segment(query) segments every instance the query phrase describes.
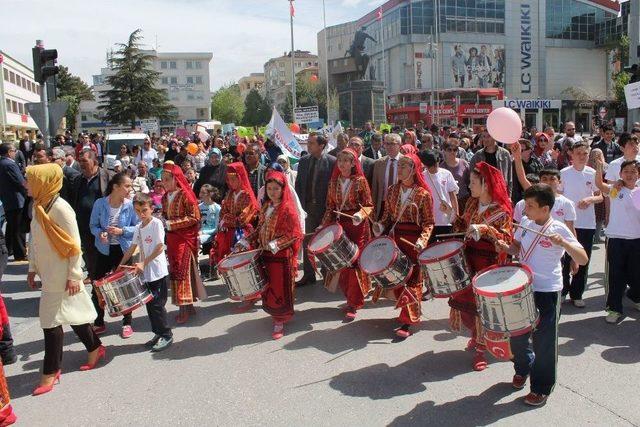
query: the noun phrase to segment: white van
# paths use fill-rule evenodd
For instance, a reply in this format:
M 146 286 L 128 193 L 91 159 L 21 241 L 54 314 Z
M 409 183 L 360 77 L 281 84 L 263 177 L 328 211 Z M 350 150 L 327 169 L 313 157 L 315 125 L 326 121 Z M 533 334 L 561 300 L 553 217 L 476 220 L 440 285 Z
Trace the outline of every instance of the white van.
M 118 133 L 116 134 L 107 134 L 105 141 L 105 150 L 106 154 L 105 159 L 105 165 L 108 170 L 113 170 L 113 165 L 122 145 L 127 145 L 130 151 L 134 145 L 141 146 L 143 145 L 145 139 L 150 137 L 144 133 Z
M 198 122 L 196 125 L 196 130 L 194 131 L 199 132 L 200 130 L 204 130 L 211 136 L 213 136 L 217 129 L 222 129 L 222 123 L 218 121 L 213 120 L 213 121 L 202 122 Z

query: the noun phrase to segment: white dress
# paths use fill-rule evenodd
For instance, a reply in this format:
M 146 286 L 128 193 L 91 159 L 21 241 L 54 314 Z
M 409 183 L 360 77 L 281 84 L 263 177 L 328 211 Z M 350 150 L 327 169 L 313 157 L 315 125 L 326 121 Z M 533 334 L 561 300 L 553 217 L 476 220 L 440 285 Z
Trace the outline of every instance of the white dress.
M 62 325 L 80 325 L 93 322 L 97 315 L 90 297 L 83 284 L 79 293 L 71 297 L 65 289 L 67 280 L 83 281 L 82 266 L 82 257 L 81 253 L 65 260 L 59 256 L 37 220 L 34 212 L 31 224 L 31 236 L 29 252 L 29 272 L 36 272 L 42 283 L 42 288 L 39 311 L 40 322 L 43 329 L 53 328 Z M 48 213 L 49 217 L 57 224 L 80 246 L 80 238 L 74 211 L 64 199 L 58 197 L 51 207 Z

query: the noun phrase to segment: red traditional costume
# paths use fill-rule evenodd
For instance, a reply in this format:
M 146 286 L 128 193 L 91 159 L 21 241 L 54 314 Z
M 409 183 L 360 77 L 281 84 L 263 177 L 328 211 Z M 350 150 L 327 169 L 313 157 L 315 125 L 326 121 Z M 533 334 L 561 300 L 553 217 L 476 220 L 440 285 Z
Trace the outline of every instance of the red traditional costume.
M 252 247 L 265 248 L 261 255 L 268 279 L 268 286 L 262 294 L 263 309 L 272 316 L 275 323 L 284 323 L 290 320 L 294 313 L 294 297 L 295 279 L 297 271 L 297 256 L 303 236 L 296 208 L 296 204 L 288 187 L 288 179 L 283 173 L 276 171 L 271 171 L 266 175 L 265 183 L 276 182 L 282 187 L 282 199 L 276 207 L 270 199 L 264 203 L 260 212 L 257 230 L 245 238 Z
M 506 254 L 497 254 L 495 247 L 495 242 L 500 240 L 510 245 L 512 238 L 512 207 L 505 183 L 500 171 L 484 162 L 479 162 L 474 169 L 481 177 L 492 198 L 492 202 L 486 207 L 481 206 L 478 198 L 472 197 L 468 199 L 464 213 L 455 219 L 453 226 L 455 232 L 467 232 L 472 225 L 475 229 L 480 240 L 467 239 L 464 250 L 472 275 L 484 268 L 499 263 L 503 263 L 506 259 Z M 477 311 L 476 301 L 471 285 L 449 300 L 450 310 L 450 324 L 453 331 L 461 331 L 461 323 L 472 332 L 472 340 L 469 347 L 475 348 L 477 352 L 483 352 L 485 348 L 485 341 L 484 332 Z
M 13 411 L 12 407 L 10 404 L 10 397 L 7 383 L 2 364 L 0 361 L 0 427 L 14 424 L 17 418 Z M 9 317 L 2 296 L 0 296 L 0 318 L 1 322 L 0 327 L 0 336 L 2 336 L 3 330 L 3 325 L 9 325 Z
M 166 193 L 162 198 L 163 214 L 167 228 L 166 239 L 173 304 L 180 306 L 192 305 L 195 300 L 206 298 L 206 293 L 201 281 L 198 271 L 198 234 L 200 226 L 200 213 L 197 199 L 179 166 L 168 162 L 163 165 L 163 172 L 172 174 L 177 187 L 175 191 Z
M 235 175 L 238 179 L 240 187 L 235 190 L 230 189 L 221 204 L 220 219 L 218 230 L 215 237 L 215 241 L 210 254 L 213 263 L 216 264 L 229 254 L 234 246 L 242 237 L 250 234 L 253 230 L 253 223 L 259 211 L 259 206 L 251 187 L 245 167 L 242 163 L 238 162 L 227 165 L 227 186 L 229 186 L 229 175 Z
M 370 188 L 362 169 L 358 154 L 350 148 L 346 148 L 338 154 L 347 153 L 352 156 L 354 164 L 351 175 L 348 179 L 343 178 L 336 161 L 329 184 L 327 196 L 327 208 L 322 222 L 323 226 L 336 222 L 341 225 L 347 237 L 362 250 L 371 238 L 369 224 L 367 220 L 373 209 L 373 205 Z M 325 286 L 332 287 L 331 283 L 337 280 L 347 300 L 347 313 L 351 318 L 356 310 L 364 307 L 364 299 L 371 289 L 371 281 L 356 264 L 333 274 L 328 274 L 325 280 Z M 350 217 L 338 215 L 333 211 L 338 211 L 352 216 L 357 214 L 361 220 L 357 226 Z
M 400 182 L 389 187 L 384 206 L 384 211 L 380 222 L 384 228 L 394 239 L 399 248 L 415 265 L 412 270 L 405 287 L 398 288 L 393 291 L 397 300 L 396 308 L 401 307 L 401 312 L 398 319 L 404 326 L 419 323 L 421 312 L 422 287 L 423 285 L 420 270 L 417 264 L 417 250 L 415 246 L 405 243 L 401 238 L 425 248 L 432 232 L 435 223 L 433 213 L 433 199 L 422 174 L 422 164 L 416 155 L 406 155 L 413 163 L 413 171 L 414 181 L 412 187 L 406 187 Z M 381 290 L 377 289 L 374 295 L 374 302 L 378 299 Z M 403 193 L 406 197 L 403 203 Z

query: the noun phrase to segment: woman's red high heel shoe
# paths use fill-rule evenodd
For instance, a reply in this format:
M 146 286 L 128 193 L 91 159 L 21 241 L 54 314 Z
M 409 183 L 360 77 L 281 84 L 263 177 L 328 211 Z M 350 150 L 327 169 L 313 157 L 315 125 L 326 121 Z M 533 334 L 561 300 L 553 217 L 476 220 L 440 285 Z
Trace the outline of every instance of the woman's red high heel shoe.
M 53 382 L 49 385 L 42 385 L 35 388 L 32 394 L 34 396 L 38 396 L 49 392 L 53 390 L 55 384 L 60 383 L 61 371 L 62 370 L 58 370 L 58 371 L 55 375 Z
M 106 354 L 106 349 L 102 344 L 98 349 L 98 356 L 94 363 L 92 364 L 87 364 L 80 366 L 80 371 L 86 371 L 94 369 L 98 363 L 101 359 L 105 358 Z

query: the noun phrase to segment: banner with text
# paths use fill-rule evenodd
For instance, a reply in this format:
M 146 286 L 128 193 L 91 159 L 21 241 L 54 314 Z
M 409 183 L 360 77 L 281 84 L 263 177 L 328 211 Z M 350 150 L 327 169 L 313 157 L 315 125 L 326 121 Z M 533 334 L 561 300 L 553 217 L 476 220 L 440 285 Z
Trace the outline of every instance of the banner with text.
M 267 134 L 272 136 L 274 142 L 280 147 L 283 152 L 296 159 L 297 159 L 301 156 L 302 148 L 298 140 L 289 128 L 275 108 L 274 107 L 272 116 L 267 128 Z
M 319 113 L 318 106 L 308 106 L 306 107 L 298 107 L 294 109 L 295 122 L 299 124 L 308 124 L 318 122 L 320 121 L 319 117 Z

